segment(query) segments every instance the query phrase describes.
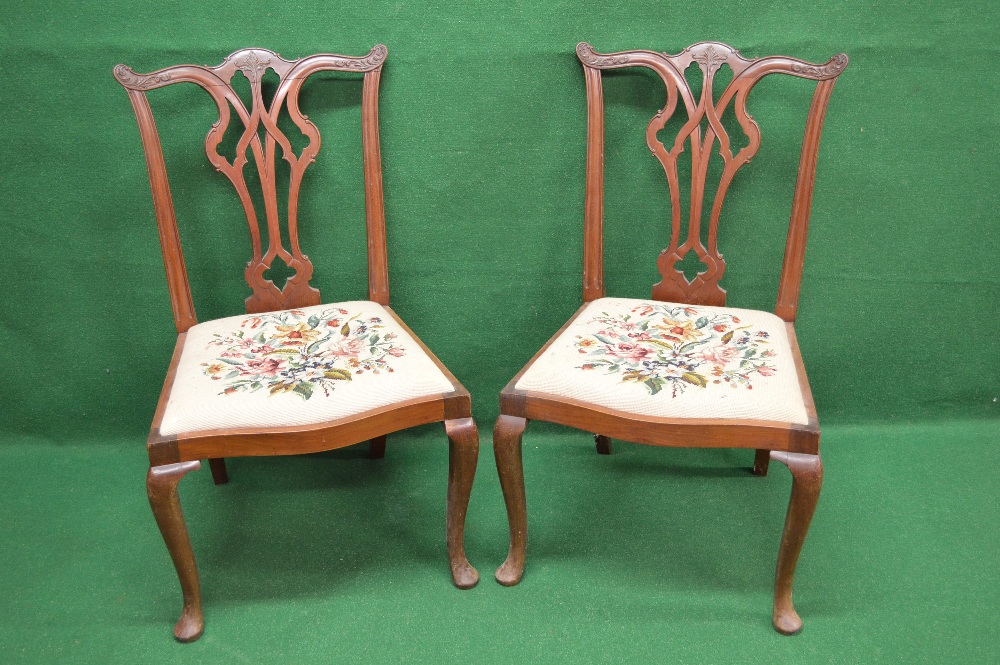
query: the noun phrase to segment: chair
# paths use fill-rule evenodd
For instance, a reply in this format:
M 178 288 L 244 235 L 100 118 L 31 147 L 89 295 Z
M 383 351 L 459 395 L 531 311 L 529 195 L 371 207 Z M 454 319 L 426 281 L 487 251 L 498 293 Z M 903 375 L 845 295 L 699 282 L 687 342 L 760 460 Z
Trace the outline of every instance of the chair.
M 598 453 L 610 454 L 610 437 L 657 446 L 756 448 L 753 473 L 765 476 L 771 459 L 787 465 L 793 476 L 793 487 L 777 564 L 773 618 L 777 631 L 793 634 L 803 625 L 792 604 L 792 582 L 796 564 L 819 494 L 822 477 L 818 423 L 794 329 L 820 135 L 830 93 L 849 59 L 841 53 L 820 66 L 781 56 L 747 60 L 726 44 L 704 41 L 674 56 L 645 50 L 599 54 L 587 43 L 578 44 L 577 54 L 584 67 L 588 105 L 583 284 L 583 305 L 501 392 L 499 417 L 494 432 L 495 454 L 510 523 L 510 551 L 495 577 L 504 586 L 518 583 L 524 571 L 527 529 L 521 439 L 529 420 L 542 420 L 594 432 Z M 775 72 L 818 81 L 807 120 L 775 313 L 726 308 L 726 292 L 718 285 L 726 266 L 716 242 L 722 201 L 735 174 L 757 152 L 762 137 L 746 108 L 747 95 L 761 78 Z M 672 221 L 670 246 L 657 259 L 661 281 L 652 287 L 652 300 L 606 298 L 603 274 L 603 156 L 604 124 L 601 71 L 641 66 L 654 71 L 667 87 L 666 103 L 646 128 L 646 144 L 663 167 L 669 185 Z M 701 228 L 708 164 L 716 139 L 723 166 L 708 220 L 707 247 L 702 242 Z M 721 119 L 729 103 L 749 143 L 734 155 Z M 686 115 L 681 128 L 666 146 L 656 137 L 682 105 Z M 693 251 L 706 267 L 690 281 L 676 265 Z M 733 77 L 717 101 L 713 99 L 713 77 L 724 64 L 731 68 Z M 681 191 L 691 191 L 687 239 L 681 240 Z M 678 159 L 686 149 L 690 155 L 691 190 L 679 180 Z M 692 64 L 700 68 L 703 94 L 695 95 L 684 76 Z
M 183 611 L 173 633 L 182 642 L 197 640 L 204 630 L 198 572 L 176 489 L 181 478 L 208 459 L 216 485 L 228 481 L 224 457 L 302 454 L 335 449 L 370 440 L 372 457 L 383 456 L 387 433 L 442 420 L 450 445 L 447 503 L 447 547 L 453 581 L 460 588 L 472 588 L 479 577 L 464 555 L 464 522 L 478 457 L 478 434 L 471 412 L 470 394 L 390 308 L 377 103 L 380 75 L 388 50 L 379 44 L 363 57 L 320 54 L 289 62 L 271 51 L 253 48 L 234 52 L 218 67 L 183 65 L 139 75 L 125 65 L 115 66 L 114 75 L 126 89 L 136 114 L 146 159 L 178 338 L 148 439 L 150 466 L 146 483 L 151 507 L 178 573 L 183 594 Z M 209 93 L 218 107 L 219 119 L 204 140 L 209 161 L 234 184 L 249 224 L 253 259 L 245 265 L 245 278 L 252 292 L 246 300 L 246 315 L 197 323 L 160 142 L 145 91 L 181 82 L 195 83 Z M 305 170 L 320 150 L 320 132 L 299 110 L 299 92 L 307 77 L 318 71 L 363 73 L 362 135 L 368 244 L 369 300 L 323 304 L 319 291 L 309 285 L 314 266 L 299 247 L 297 213 L 299 192 Z M 259 179 L 264 202 L 268 247 L 263 251 L 257 213 L 244 173 L 249 148 Z M 276 146 L 289 166 L 287 224 L 282 232 L 277 199 Z M 231 107 L 244 127 L 231 162 L 217 152 L 232 117 Z M 282 107 L 309 142 L 297 156 L 278 123 Z M 264 273 L 282 262 L 295 273 L 280 288 Z M 262 79 L 269 68 L 280 78 L 269 106 L 262 95 Z M 244 105 L 232 85 L 237 74 L 248 78 L 252 102 Z

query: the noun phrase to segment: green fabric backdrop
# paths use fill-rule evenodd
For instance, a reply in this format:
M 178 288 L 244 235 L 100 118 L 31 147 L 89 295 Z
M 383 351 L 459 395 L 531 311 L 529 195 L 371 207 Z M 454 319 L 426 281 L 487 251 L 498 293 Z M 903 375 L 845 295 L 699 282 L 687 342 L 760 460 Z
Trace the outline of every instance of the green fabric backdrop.
M 34 434 L 54 441 L 130 437 L 139 444 L 147 429 L 173 341 L 171 318 L 139 137 L 130 106 L 110 70 L 121 61 L 141 72 L 186 61 L 213 65 L 239 46 L 260 45 L 292 58 L 323 51 L 362 54 L 379 41 L 389 47 L 380 101 L 393 305 L 470 390 L 484 430 L 497 412 L 497 392 L 580 303 L 585 133 L 584 78 L 573 47 L 584 38 L 601 50 L 649 48 L 674 52 L 706 37 L 731 43 L 749 57 L 779 53 L 819 62 L 842 50 L 853 59 L 832 97 L 822 146 L 798 330 L 822 423 L 997 415 L 999 351 L 991 333 L 997 315 L 999 236 L 995 222 L 998 82 L 982 70 L 1000 15 L 995 2 L 959 2 L 916 11 L 904 3 L 744 3 L 722 10 L 674 2 L 432 4 L 304 2 L 264 5 L 159 1 L 120 4 L 22 3 L 0 29 L 5 71 L 1 196 L 8 258 L 0 269 L 8 290 L 2 311 L 3 434 Z M 200 318 L 238 313 L 247 291 L 240 271 L 250 249 L 231 186 L 207 164 L 200 142 L 216 116 L 208 96 L 189 84 L 150 93 L 161 128 Z M 750 106 L 765 134 L 760 156 L 738 178 L 724 212 L 721 244 L 731 268 L 724 281 L 732 306 L 773 307 L 800 132 L 810 93 L 809 82 L 769 78 L 756 89 Z M 362 177 L 359 146 L 360 82 L 339 84 L 329 77 L 307 89 L 302 106 L 324 133 L 324 148 L 308 176 L 303 196 L 304 249 L 316 262 L 316 284 L 328 300 L 361 299 L 365 293 Z M 667 231 L 666 184 L 644 145 L 642 127 L 662 104 L 663 89 L 646 75 L 607 76 L 608 140 L 607 254 L 609 295 L 647 297 Z

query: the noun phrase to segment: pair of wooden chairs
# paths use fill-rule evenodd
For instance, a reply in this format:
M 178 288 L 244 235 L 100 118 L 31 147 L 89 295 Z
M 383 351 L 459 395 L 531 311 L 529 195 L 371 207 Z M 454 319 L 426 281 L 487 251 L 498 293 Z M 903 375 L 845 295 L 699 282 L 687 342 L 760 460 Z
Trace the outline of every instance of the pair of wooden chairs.
M 145 153 L 178 338 L 148 439 L 148 497 L 183 590 L 183 611 L 173 633 L 179 641 L 194 641 L 204 632 L 199 579 L 178 496 L 178 481 L 208 458 L 215 483 L 227 483 L 225 457 L 297 454 L 324 451 L 369 441 L 373 457 L 382 457 L 388 433 L 426 423 L 443 422 L 450 446 L 447 500 L 447 548 L 454 584 L 463 589 L 475 586 L 479 575 L 465 557 L 463 538 L 466 511 L 477 463 L 479 443 L 469 393 L 390 308 L 377 103 L 380 74 L 388 51 L 380 44 L 363 57 L 321 54 L 290 62 L 265 49 L 238 50 L 217 67 L 182 65 L 142 75 L 120 64 L 113 73 L 127 91 L 136 114 Z M 778 562 L 773 623 L 781 633 L 796 633 L 802 626 L 791 599 L 792 576 L 820 490 L 819 428 L 794 329 L 820 133 L 830 92 L 848 60 L 841 54 L 820 66 L 780 56 L 747 61 L 727 45 L 706 41 L 673 56 L 647 50 L 597 55 L 585 42 L 576 48 L 586 76 L 588 119 L 583 306 L 501 393 L 501 413 L 493 435 L 496 461 L 510 521 L 510 554 L 495 576 L 502 585 L 517 584 L 524 571 L 527 530 L 520 438 L 529 420 L 544 420 L 594 432 L 599 453 L 610 453 L 610 438 L 663 446 L 756 448 L 754 474 L 765 475 L 771 458 L 790 467 L 794 481 Z M 779 72 L 818 82 L 806 125 L 776 313 L 727 308 L 719 282 L 726 266 L 715 240 L 722 203 L 733 176 L 758 150 L 761 134 L 746 109 L 747 94 L 763 76 Z M 204 140 L 208 160 L 233 183 L 249 225 L 253 257 L 244 270 L 251 294 L 246 300 L 246 315 L 197 323 L 161 147 L 146 91 L 180 82 L 197 83 L 215 100 L 220 117 Z M 672 240 L 657 262 L 662 279 L 647 300 L 605 298 L 603 276 L 603 116 L 601 71 L 638 66 L 652 69 L 667 87 L 666 104 L 646 128 L 647 145 L 663 167 L 671 190 Z M 299 109 L 299 93 L 305 80 L 318 70 L 363 73 L 362 136 L 368 245 L 369 300 L 327 304 L 309 283 L 314 267 L 298 245 L 298 198 L 305 171 L 320 150 L 320 133 Z M 708 219 L 707 247 L 701 240 L 702 210 L 709 158 L 717 142 L 724 166 Z M 692 165 L 688 231 L 683 243 L 679 157 L 688 150 Z M 259 214 L 243 171 L 252 158 L 262 190 L 267 246 L 262 243 Z M 729 105 L 749 144 L 734 154 L 721 118 Z M 243 128 L 232 161 L 219 154 L 219 148 L 234 113 Z M 309 143 L 297 154 L 278 124 L 282 108 Z M 277 154 L 289 164 L 287 211 L 278 210 Z M 692 251 L 708 268 L 689 281 L 675 265 Z M 662 144 L 656 134 L 682 110 L 687 118 L 672 144 Z M 280 289 L 264 274 L 280 260 L 295 272 Z M 732 79 L 719 99 L 713 98 L 713 78 L 723 65 L 732 69 Z M 703 92 L 697 98 L 684 77 L 689 67 L 700 68 Z M 263 77 L 269 69 L 280 79 L 269 104 L 264 101 Z M 243 102 L 232 84 L 238 75 L 249 81 L 250 103 Z

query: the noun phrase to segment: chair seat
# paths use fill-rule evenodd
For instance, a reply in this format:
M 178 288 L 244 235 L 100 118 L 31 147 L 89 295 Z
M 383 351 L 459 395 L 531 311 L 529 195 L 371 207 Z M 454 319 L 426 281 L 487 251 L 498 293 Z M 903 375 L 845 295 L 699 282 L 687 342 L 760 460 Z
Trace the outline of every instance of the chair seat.
M 794 351 L 786 331 L 786 322 L 773 314 L 754 310 L 690 305 L 633 299 L 599 298 L 586 305 L 514 384 L 517 390 L 571 399 L 632 414 L 669 418 L 714 419 L 743 419 L 808 424 L 807 410 L 799 382 Z
M 160 435 L 173 435 L 206 430 L 280 427 L 324 423 L 409 400 L 455 391 L 454 386 L 406 329 L 380 304 L 368 301 L 353 301 L 206 321 L 188 329 L 160 427 Z

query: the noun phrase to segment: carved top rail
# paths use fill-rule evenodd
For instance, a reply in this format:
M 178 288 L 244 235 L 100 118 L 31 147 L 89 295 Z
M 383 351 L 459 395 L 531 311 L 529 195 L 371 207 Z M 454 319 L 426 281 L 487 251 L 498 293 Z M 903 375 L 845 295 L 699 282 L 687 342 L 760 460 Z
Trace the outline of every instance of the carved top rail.
M 666 86 L 666 104 L 651 120 L 646 129 L 646 144 L 663 167 L 669 186 L 671 203 L 671 241 L 657 261 L 662 280 L 653 286 L 653 299 L 724 306 L 726 293 L 719 283 L 727 265 L 717 247 L 717 232 L 723 201 L 736 172 L 756 155 L 761 143 L 760 129 L 746 109 L 747 96 L 756 84 L 767 74 L 782 73 L 819 82 L 807 122 L 777 311 L 786 320 L 794 320 L 820 133 L 829 95 L 835 82 L 848 64 L 847 56 L 840 53 L 821 65 L 781 56 L 748 60 L 728 45 L 713 41 L 695 44 L 676 55 L 640 50 L 601 54 L 585 42 L 577 45 L 577 55 L 585 68 L 588 96 L 588 144 L 584 299 L 588 301 L 604 295 L 602 246 L 603 168 L 603 106 L 600 70 L 642 66 L 655 72 Z M 709 162 L 716 140 L 723 163 L 721 177 L 712 200 L 708 222 L 707 247 L 702 243 L 701 229 Z M 692 165 L 686 237 L 681 241 L 682 206 L 677 159 L 688 148 Z M 720 121 L 729 106 L 749 143 L 734 153 L 732 140 Z M 657 136 L 682 104 L 688 118 L 671 143 L 663 144 Z M 707 268 L 690 281 L 675 266 L 692 250 Z M 731 68 L 732 78 L 717 100 L 713 93 L 713 81 L 722 66 Z M 693 63 L 701 70 L 701 96 L 695 95 L 684 74 Z
M 196 83 L 210 95 L 218 107 L 219 118 L 206 135 L 205 148 L 210 163 L 230 180 L 237 192 L 249 225 L 253 255 L 244 272 L 252 293 L 245 303 L 249 313 L 320 304 L 320 292 L 309 285 L 314 267 L 299 245 L 298 224 L 298 197 L 305 169 L 314 161 L 321 144 L 319 131 L 299 109 L 299 95 L 303 82 L 316 71 L 358 72 L 365 74 L 362 107 L 362 119 L 369 254 L 369 297 L 388 305 L 388 288 L 380 158 L 378 142 L 377 96 L 380 71 L 387 56 L 386 46 L 378 45 L 362 58 L 322 53 L 291 62 L 269 50 L 257 48 L 238 50 L 216 67 L 183 65 L 166 68 L 149 74 L 138 74 L 122 63 L 114 68 L 115 78 L 127 89 L 139 122 L 147 162 L 175 317 L 179 332 L 187 329 L 196 322 L 159 139 L 145 92 L 181 82 Z M 278 206 L 275 157 L 278 149 L 289 166 L 289 188 L 286 213 L 288 248 L 283 244 Z M 267 250 L 262 247 L 260 226 L 244 173 L 250 151 L 262 188 L 267 234 Z M 231 162 L 217 151 L 233 116 L 231 108 L 244 127 Z M 282 107 L 309 143 L 296 155 L 288 137 L 277 126 Z M 295 272 L 281 289 L 263 275 L 278 257 Z M 262 95 L 262 79 L 269 68 L 280 80 L 269 106 Z M 233 79 L 240 72 L 250 83 L 251 99 L 249 108 L 233 88 Z

